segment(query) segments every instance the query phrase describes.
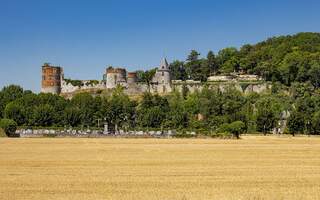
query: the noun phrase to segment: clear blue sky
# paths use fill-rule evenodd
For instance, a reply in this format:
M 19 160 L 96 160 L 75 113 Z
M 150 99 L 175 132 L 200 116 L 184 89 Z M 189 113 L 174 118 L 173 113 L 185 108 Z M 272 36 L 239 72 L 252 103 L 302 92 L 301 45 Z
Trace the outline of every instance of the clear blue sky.
M 184 60 L 191 49 L 195 49 L 204 55 L 210 50 L 216 52 L 222 48 L 230 46 L 238 47 L 246 43 L 254 43 L 272 36 L 302 32 L 320 32 L 320 0 L 314 0 L 202 0 L 71 0 L 0 0 L 0 87 L 14 83 L 36 92 L 40 91 L 41 65 L 45 62 L 63 66 L 65 71 L 65 76 L 77 79 L 101 79 L 106 66 L 110 65 L 127 67 L 128 70 L 147 69 L 158 65 L 162 56 L 166 56 L 170 62 L 174 59 Z

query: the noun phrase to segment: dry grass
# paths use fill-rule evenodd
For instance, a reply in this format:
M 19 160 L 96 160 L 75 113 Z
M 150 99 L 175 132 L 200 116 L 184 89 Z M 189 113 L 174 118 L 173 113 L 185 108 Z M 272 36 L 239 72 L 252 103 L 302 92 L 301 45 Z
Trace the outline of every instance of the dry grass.
M 284 199 L 292 200 L 303 199 L 320 199 L 320 138 L 286 138 L 264 137 L 248 137 L 238 141 L 234 140 L 166 139 L 78 139 L 72 138 L 54 139 L 50 138 L 28 139 L 20 139 L 0 138 L 0 199 L 26 199 L 51 200 L 68 199 L 84 200 L 91 199 L 112 199 L 117 200 L 126 199 L 149 200 L 238 199 L 273 199 L 277 200 Z

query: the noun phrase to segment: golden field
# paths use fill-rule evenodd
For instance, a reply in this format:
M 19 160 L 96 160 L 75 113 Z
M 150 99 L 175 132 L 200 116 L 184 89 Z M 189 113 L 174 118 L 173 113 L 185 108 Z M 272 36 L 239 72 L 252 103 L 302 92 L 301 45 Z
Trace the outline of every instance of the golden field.
M 257 137 L 252 136 L 237 140 L 193 139 L 115 139 L 105 138 L 101 139 L 79 138 L 40 138 L 28 139 L 18 138 L 14 139 L 0 138 L 0 200 L 10 199 L 63 200 L 67 199 L 86 200 L 90 199 L 139 200 L 159 200 L 246 199 L 273 199 L 277 200 L 284 199 L 292 200 L 303 199 L 320 199 L 320 138 L 315 137 L 281 138 L 271 136 L 267 137 Z

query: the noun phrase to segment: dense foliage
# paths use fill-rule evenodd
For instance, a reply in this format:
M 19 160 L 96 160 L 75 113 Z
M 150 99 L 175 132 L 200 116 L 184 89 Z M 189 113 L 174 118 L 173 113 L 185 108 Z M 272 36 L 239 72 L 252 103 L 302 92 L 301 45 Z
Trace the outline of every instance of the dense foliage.
M 139 101 L 133 100 L 123 93 L 122 88 L 118 88 L 108 95 L 94 97 L 87 93 L 81 93 L 74 96 L 72 101 L 59 96 L 51 94 L 35 94 L 13 85 L 2 89 L 0 93 L 1 109 L 1 117 L 12 120 L 19 126 L 44 127 L 101 127 L 104 121 L 123 129 L 173 129 L 183 131 L 195 131 L 202 134 L 231 133 L 236 137 L 245 132 L 252 133 L 270 133 L 275 128 L 280 128 L 280 121 L 284 119 L 282 114 L 286 111 L 291 114 L 288 118 L 288 126 L 287 133 L 320 134 L 320 91 L 305 84 L 296 84 L 293 88 L 284 87 L 275 93 L 273 88 L 261 94 L 254 93 L 248 94 L 243 94 L 231 86 L 222 91 L 215 88 L 205 88 L 201 91 L 185 94 L 175 91 L 165 96 L 153 95 L 146 92 Z
M 17 124 L 14 120 L 10 119 L 1 119 L 0 122 L 0 127 L 1 131 L 3 130 L 6 135 L 11 137 L 15 135 L 15 132 L 17 128 Z
M 239 49 L 230 47 L 220 50 L 216 56 L 211 50 L 205 58 L 200 58 L 200 53 L 192 49 L 190 54 L 184 62 L 176 60 L 170 65 L 172 72 L 173 78 L 181 80 L 192 79 L 197 80 L 206 81 L 208 76 L 219 74 L 229 74 L 233 72 L 240 72 L 259 75 L 268 81 L 280 82 L 288 86 L 295 82 L 305 82 L 309 81 L 316 88 L 320 87 L 320 33 L 300 33 L 292 36 L 286 36 L 274 37 L 254 45 L 244 45 Z

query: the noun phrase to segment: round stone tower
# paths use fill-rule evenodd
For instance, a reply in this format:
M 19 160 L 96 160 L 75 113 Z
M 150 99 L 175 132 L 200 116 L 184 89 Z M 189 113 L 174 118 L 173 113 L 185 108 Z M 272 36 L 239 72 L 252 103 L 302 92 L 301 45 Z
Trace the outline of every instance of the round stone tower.
M 116 88 L 117 85 L 122 85 L 126 83 L 126 70 L 122 68 L 116 68 L 110 67 L 106 69 L 106 85 L 107 89 L 111 89 Z
M 160 66 L 157 71 L 158 75 L 160 75 L 159 78 L 158 82 L 159 84 L 163 84 L 167 85 L 168 83 L 170 86 L 171 82 L 171 77 L 170 72 L 169 65 L 166 59 L 165 58 L 161 60 Z
M 157 91 L 158 93 L 162 93 L 164 94 L 172 91 L 171 82 L 171 77 L 169 65 L 166 59 L 165 58 L 161 60 L 160 66 L 159 66 L 153 79 L 153 83 L 157 83 Z
M 127 85 L 134 84 L 137 82 L 137 73 L 135 72 L 128 72 L 127 78 L 127 82 L 129 84 Z
M 49 63 L 45 63 L 42 67 L 42 81 L 41 92 L 45 93 L 60 94 L 61 90 L 61 84 L 63 77 L 63 69 L 60 67 L 55 66 L 51 66 Z

